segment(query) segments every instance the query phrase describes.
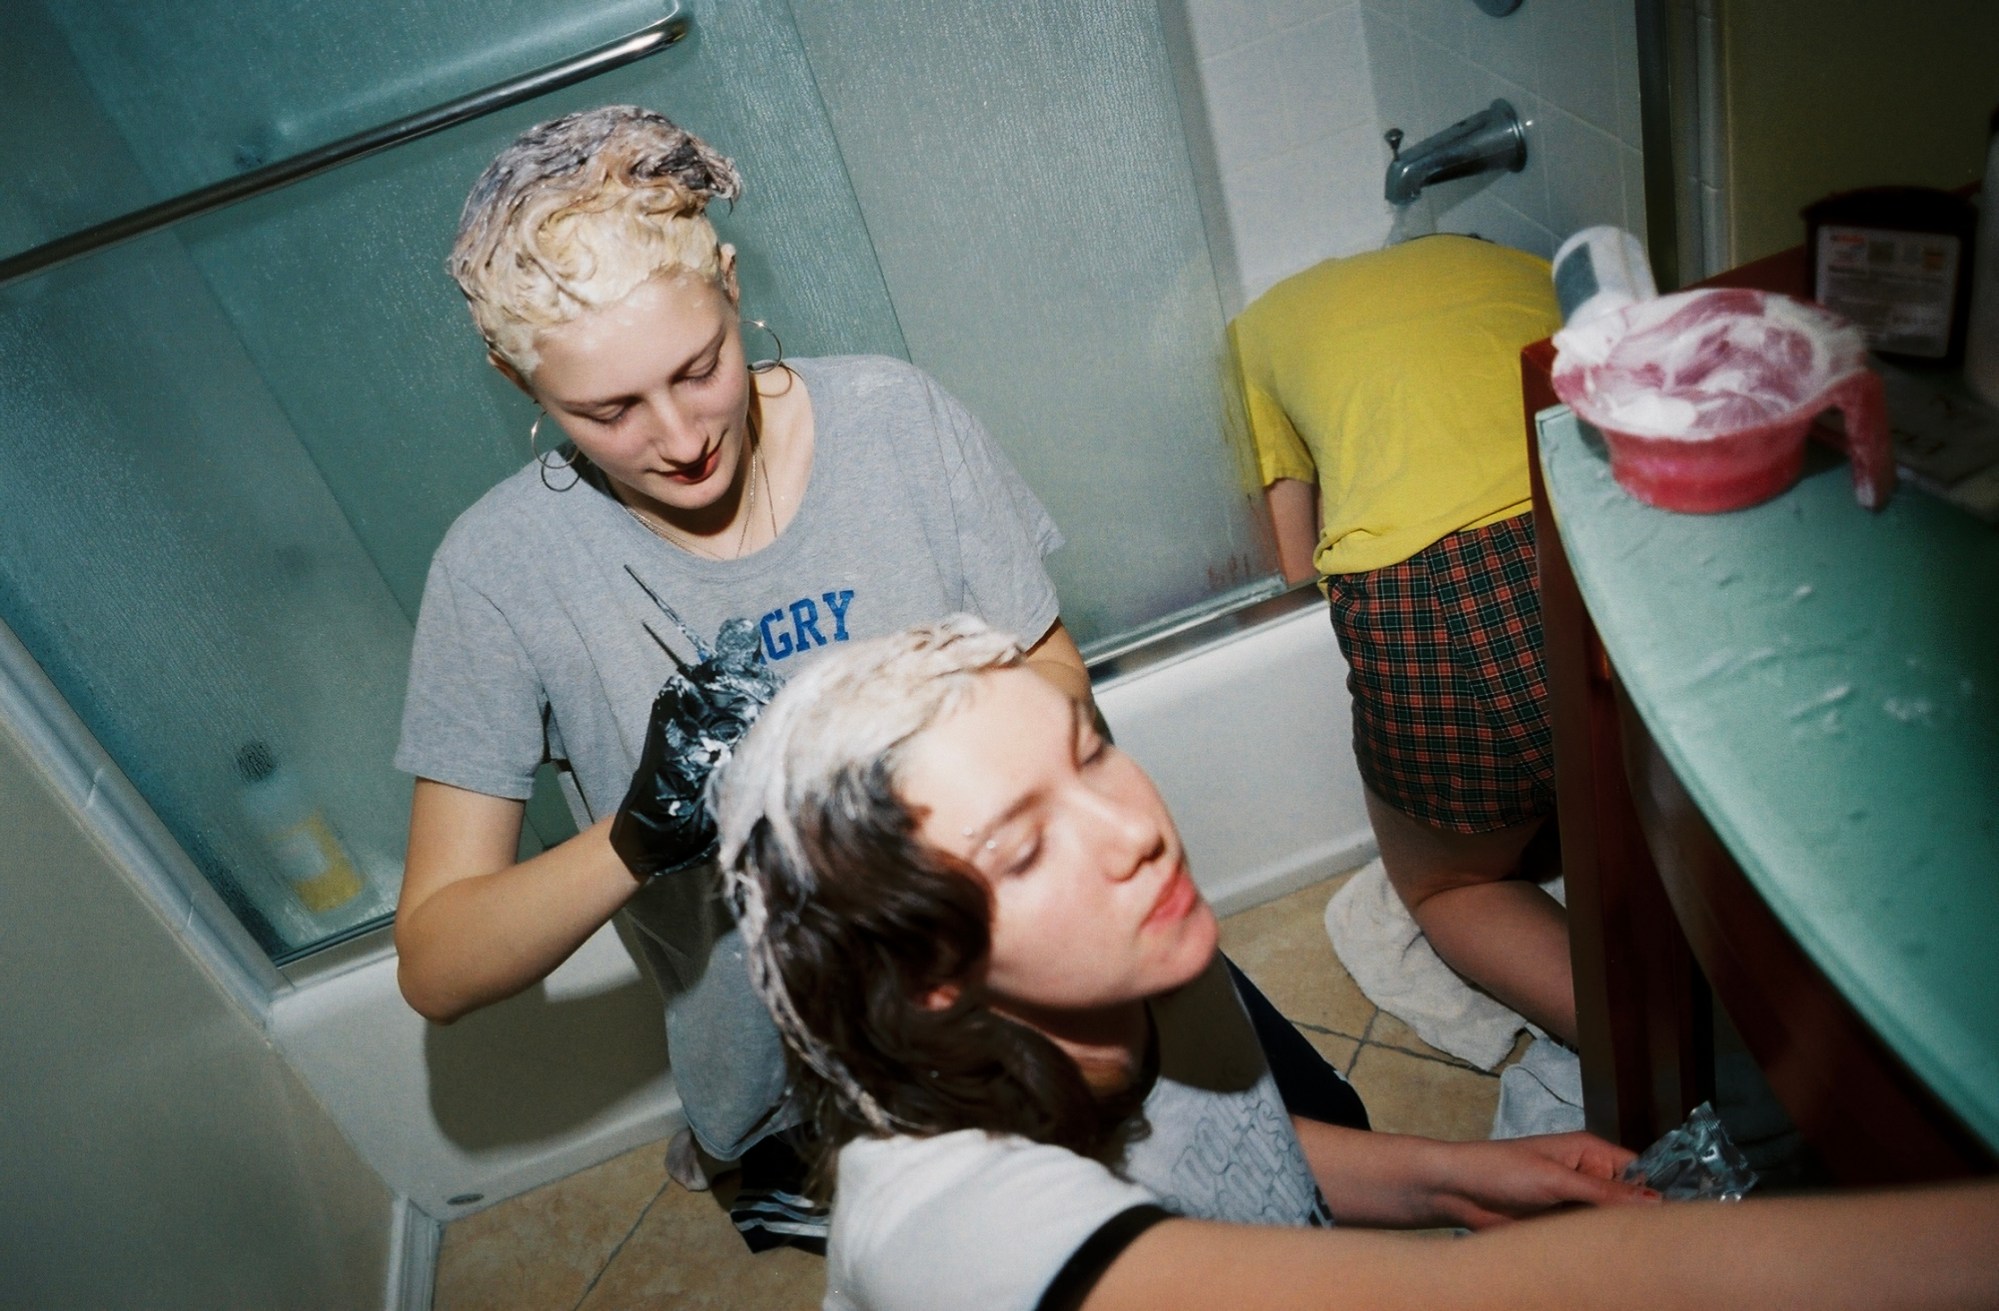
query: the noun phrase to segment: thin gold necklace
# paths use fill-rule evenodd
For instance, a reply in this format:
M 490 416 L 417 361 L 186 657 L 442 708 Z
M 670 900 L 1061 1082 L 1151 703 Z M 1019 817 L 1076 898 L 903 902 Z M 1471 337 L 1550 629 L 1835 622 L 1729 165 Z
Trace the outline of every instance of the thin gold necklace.
M 756 492 L 760 471 L 760 444 L 752 443 L 751 448 L 751 461 L 743 511 L 743 523 L 733 556 L 724 556 L 706 549 L 691 538 L 685 538 L 626 503 L 619 501 L 633 519 L 660 539 L 705 558 L 718 561 L 742 558 L 756 502 Z

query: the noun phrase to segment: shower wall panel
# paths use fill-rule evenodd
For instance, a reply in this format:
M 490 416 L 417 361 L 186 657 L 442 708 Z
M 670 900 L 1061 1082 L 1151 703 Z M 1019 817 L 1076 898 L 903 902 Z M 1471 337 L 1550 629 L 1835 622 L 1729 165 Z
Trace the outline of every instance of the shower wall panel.
M 1223 386 L 1222 310 L 1156 6 L 1139 0 L 1097 0 L 1058 7 L 934 2 L 872 7 L 798 0 L 793 9 L 914 361 L 937 375 L 991 430 L 1050 509 L 1070 544 L 1048 562 L 1062 594 L 1064 617 L 1086 647 L 1112 644 L 1178 611 L 1269 589 L 1273 561 L 1235 406 Z

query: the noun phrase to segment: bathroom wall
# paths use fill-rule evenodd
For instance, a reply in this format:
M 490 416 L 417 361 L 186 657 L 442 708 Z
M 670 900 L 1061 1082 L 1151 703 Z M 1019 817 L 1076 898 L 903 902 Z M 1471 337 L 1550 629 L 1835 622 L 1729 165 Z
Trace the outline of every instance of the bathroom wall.
M 41 1308 L 358 1308 L 384 1305 L 391 1297 L 404 1211 L 248 1014 L 201 966 L 94 833 L 91 812 L 101 802 L 94 777 L 57 777 L 47 744 L 26 740 L 16 727 L 0 690 L 0 940 L 0 1053 L 0 1306 Z
M 1936 0 L 1919 6 L 1888 6 L 1868 0 L 1733 0 L 1715 5 L 1720 28 L 1725 107 L 1728 212 L 1723 219 L 1733 262 L 1747 262 L 1804 240 L 1801 207 L 1835 191 L 1874 185 L 1905 184 L 1954 188 L 1978 181 L 1985 167 L 1988 116 L 1999 103 L 1999 12 L 1991 0 Z
M 1546 256 L 1570 230 L 1607 221 L 1644 233 L 1635 15 L 1631 0 L 1527 0 L 1509 17 L 1492 18 L 1465 0 L 1183 0 L 1216 160 L 1230 246 L 1239 275 L 1236 309 L 1276 281 L 1322 259 L 1377 248 L 1388 238 L 1395 215 L 1381 195 L 1389 152 L 1381 134 L 1400 126 L 1408 146 L 1500 98 L 1509 100 L 1529 126 L 1529 164 L 1521 174 L 1486 175 L 1432 187 L 1405 222 L 1405 231 L 1472 232 Z

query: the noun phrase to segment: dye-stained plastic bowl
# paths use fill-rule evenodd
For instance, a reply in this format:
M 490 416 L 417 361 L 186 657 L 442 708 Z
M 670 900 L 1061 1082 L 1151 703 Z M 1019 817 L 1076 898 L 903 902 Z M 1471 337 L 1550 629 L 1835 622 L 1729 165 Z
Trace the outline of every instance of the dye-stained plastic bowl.
M 1773 293 L 1742 289 L 1705 289 L 1637 302 L 1558 333 L 1553 385 L 1559 397 L 1606 437 L 1613 477 L 1639 500 L 1666 509 L 1704 514 L 1746 507 L 1780 494 L 1794 483 L 1802 470 L 1805 437 L 1816 417 L 1832 407 L 1841 410 L 1856 499 L 1870 510 L 1886 505 L 1896 479 L 1881 380 L 1867 366 L 1864 338 L 1849 322 L 1817 305 Z

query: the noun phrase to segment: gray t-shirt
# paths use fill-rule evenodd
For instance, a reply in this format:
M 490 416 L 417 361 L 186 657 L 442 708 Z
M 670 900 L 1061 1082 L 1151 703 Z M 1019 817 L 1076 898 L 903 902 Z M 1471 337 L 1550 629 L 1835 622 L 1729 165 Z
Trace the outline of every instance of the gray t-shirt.
M 1033 643 L 1057 620 L 1057 595 L 1041 560 L 1063 540 L 1044 509 L 970 414 L 925 373 L 883 356 L 795 360 L 812 406 L 815 440 L 811 477 L 797 512 L 775 543 L 740 560 L 705 560 L 656 538 L 592 481 L 551 492 L 531 463 L 459 516 L 433 558 L 416 628 L 397 768 L 486 795 L 525 800 L 543 759 L 556 762 L 579 827 L 616 811 L 638 762 L 653 697 L 675 667 L 654 634 L 690 663 L 696 648 L 626 571 L 628 567 L 708 646 L 731 617 L 755 623 L 771 670 L 782 679 L 829 647 L 965 611 Z M 669 998 L 669 1035 L 682 1102 L 709 1150 L 731 1156 L 783 1087 L 781 1051 L 741 971 L 738 943 L 723 941 L 713 970 L 710 959 L 729 926 L 710 872 L 655 881 L 627 907 Z
M 971 1129 L 937 1136 L 854 1140 L 841 1150 L 829 1245 L 825 1311 L 937 1311 L 955 1306 L 991 1311 L 1031 1311 L 1087 1240 L 1132 1208 L 1155 1206 L 1187 1218 L 1265 1225 L 1328 1225 L 1330 1216 L 1223 961 L 1218 957 L 1197 981 L 1151 1005 L 1158 1045 L 1159 1073 L 1142 1106 L 1150 1132 L 1129 1148 L 1118 1171 L 1056 1146 Z

